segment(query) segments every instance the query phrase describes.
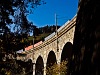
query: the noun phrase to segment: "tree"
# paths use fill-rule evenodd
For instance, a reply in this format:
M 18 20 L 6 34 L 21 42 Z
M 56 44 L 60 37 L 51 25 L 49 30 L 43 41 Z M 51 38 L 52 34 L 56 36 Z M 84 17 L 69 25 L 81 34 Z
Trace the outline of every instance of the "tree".
M 1 57 L 0 64 L 0 74 L 2 74 L 1 71 L 5 71 L 10 70 L 12 72 L 15 67 L 11 68 L 11 65 L 15 66 L 16 64 L 14 63 L 16 62 L 11 59 L 8 60 L 10 61 L 6 60 L 8 61 L 4 60 L 5 61 L 1 60 L 5 57 L 6 59 L 9 54 L 15 55 L 15 51 L 20 49 L 24 48 L 25 44 L 24 45 L 24 41 L 27 41 L 27 37 L 29 36 L 27 36 L 30 31 L 31 33 L 33 29 L 32 28 L 33 24 L 32 24 L 29 22 L 28 22 L 27 18 L 26 18 L 29 13 L 32 13 L 32 9 L 36 7 L 41 4 L 43 3 L 41 3 L 42 1 L 40 0 L 0 0 L 0 59 Z M 10 66 L 10 68 L 6 65 L 9 64 Z
M 5 52 L 7 51 L 8 53 L 8 47 L 6 46 L 12 45 L 16 47 L 18 47 L 18 44 L 22 43 L 22 40 L 27 40 L 24 38 L 27 38 L 27 34 L 28 35 L 30 31 L 31 33 L 33 29 L 32 28 L 33 25 L 32 24 L 28 22 L 27 18 L 26 18 L 29 13 L 32 13 L 32 9 L 36 7 L 38 6 L 36 5 L 40 5 L 42 1 L 40 0 L 0 0 L 0 12 L 1 10 L 0 15 L 0 47 L 1 45 L 0 50 L 0 52 Z M 12 49 L 9 50 L 16 50 L 12 48 Z

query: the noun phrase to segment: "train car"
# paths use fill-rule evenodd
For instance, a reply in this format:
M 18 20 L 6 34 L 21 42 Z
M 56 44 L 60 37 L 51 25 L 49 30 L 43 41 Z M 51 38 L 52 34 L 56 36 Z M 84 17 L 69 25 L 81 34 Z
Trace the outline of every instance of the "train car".
M 25 51 L 28 50 L 32 49 L 33 47 L 33 45 L 31 45 L 27 47 L 26 46 Z
M 44 38 L 44 41 L 46 41 L 52 37 L 57 33 L 54 32 L 48 36 Z M 60 27 L 57 31 L 58 32 L 66 26 L 70 21 L 69 19 L 64 25 Z
M 39 45 L 42 44 L 42 41 L 37 42 L 39 43 L 34 44 L 34 48 L 35 47 Z
M 57 31 L 58 32 L 64 28 L 70 21 L 69 19 L 65 24 L 60 27 Z
M 33 48 L 33 45 L 31 45 L 27 47 L 26 46 L 25 51 L 30 50 Z M 42 41 L 37 42 L 39 43 L 34 44 L 34 48 L 35 47 L 39 45 L 42 44 Z
M 55 32 L 54 32 L 45 38 L 44 37 L 44 41 L 46 41 L 55 35 Z

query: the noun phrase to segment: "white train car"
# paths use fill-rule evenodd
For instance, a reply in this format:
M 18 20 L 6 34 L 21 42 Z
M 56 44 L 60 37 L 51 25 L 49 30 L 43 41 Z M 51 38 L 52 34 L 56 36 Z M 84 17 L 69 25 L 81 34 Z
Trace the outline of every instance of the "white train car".
M 55 35 L 55 32 L 54 32 L 48 36 L 45 38 L 44 37 L 44 41 L 48 40 L 49 39 Z
M 70 21 L 69 19 L 65 24 L 60 27 L 57 31 L 58 32 L 64 28 Z
M 54 32 L 51 34 L 45 38 L 44 37 L 44 41 L 45 41 L 49 39 L 55 35 L 57 33 L 55 32 Z M 58 32 L 67 25 L 70 21 L 68 20 L 64 25 L 60 27 L 57 31 Z

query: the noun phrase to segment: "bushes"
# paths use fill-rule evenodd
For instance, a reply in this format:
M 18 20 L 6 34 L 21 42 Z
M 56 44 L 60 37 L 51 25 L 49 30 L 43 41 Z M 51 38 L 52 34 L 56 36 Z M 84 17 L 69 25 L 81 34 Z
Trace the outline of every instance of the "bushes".
M 53 64 L 53 66 L 49 67 L 47 67 L 46 72 L 47 75 L 66 75 L 67 73 L 67 66 L 66 66 L 68 62 L 67 61 L 63 61 L 59 64 L 55 64 L 57 63 Z

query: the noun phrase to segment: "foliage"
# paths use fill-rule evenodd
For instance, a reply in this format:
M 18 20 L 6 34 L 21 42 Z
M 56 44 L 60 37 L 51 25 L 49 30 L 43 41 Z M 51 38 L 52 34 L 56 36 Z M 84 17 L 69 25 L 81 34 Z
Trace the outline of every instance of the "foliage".
M 13 59 L 9 59 L 4 61 L 2 59 L 7 56 L 11 53 L 14 57 L 14 60 L 16 59 L 15 55 L 15 51 L 18 50 L 19 50 L 25 47 L 26 43 L 28 42 L 27 37 L 28 39 L 28 34 L 33 31 L 34 25 L 27 20 L 27 15 L 31 13 L 33 8 L 37 7 L 39 5 L 43 3 L 41 3 L 42 1 L 40 0 L 0 0 L 0 75 L 2 74 L 3 75 L 2 72 L 6 73 L 4 72 L 6 72 L 10 74 L 10 72 L 13 73 L 13 70 L 15 74 L 16 72 L 14 71 L 18 71 L 18 68 L 16 68 L 17 65 L 15 60 L 14 62 Z M 10 65 L 8 66 L 7 64 L 8 64 Z M 6 63 L 4 62 L 8 62 Z M 15 75 L 14 73 L 13 75 Z
M 32 72 L 32 62 L 28 61 L 27 62 L 21 61 L 20 60 L 13 60 L 9 62 L 9 61 L 3 62 L 2 66 L 0 66 L 0 75 L 26 75 L 26 73 L 31 73 L 32 74 L 31 72 Z M 9 64 L 10 63 L 10 64 Z M 24 74 L 25 73 L 25 74 Z
M 16 49 L 18 50 L 24 48 L 25 46 L 24 42 L 27 41 L 25 42 L 29 41 L 27 39 L 29 33 L 33 31 L 34 25 L 27 20 L 27 15 L 32 12 L 32 9 L 36 7 L 38 6 L 36 5 L 40 5 L 42 1 L 40 0 L 0 0 L 0 47 L 1 45 L 0 50 L 0 52 L 7 52 L 7 53 L 9 52 L 16 51 Z
M 63 61 L 59 64 L 55 64 L 57 63 L 53 64 L 53 66 L 49 67 L 47 67 L 46 71 L 47 75 L 66 75 L 67 71 L 66 73 L 67 69 L 67 66 L 66 68 L 67 62 L 68 61 Z

